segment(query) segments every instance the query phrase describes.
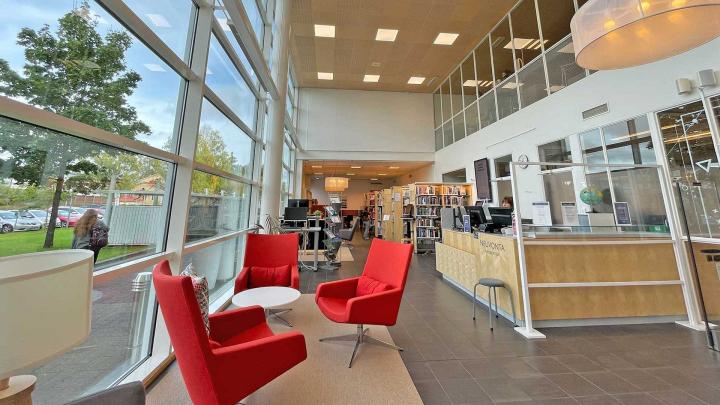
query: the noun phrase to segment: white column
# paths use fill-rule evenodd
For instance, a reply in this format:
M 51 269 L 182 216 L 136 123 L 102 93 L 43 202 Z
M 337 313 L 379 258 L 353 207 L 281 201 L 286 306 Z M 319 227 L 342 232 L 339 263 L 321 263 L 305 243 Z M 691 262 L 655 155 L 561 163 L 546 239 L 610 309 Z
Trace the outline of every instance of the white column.
M 303 172 L 303 161 L 296 159 L 291 163 L 295 165 L 293 194 L 294 198 L 304 198 L 302 189 L 304 173 Z
M 277 0 L 277 13 L 276 17 L 277 31 L 276 40 L 272 57 L 275 62 L 274 66 L 276 70 L 275 81 L 278 91 L 278 97 L 270 102 L 268 139 L 266 145 L 266 153 L 261 206 L 261 224 L 264 224 L 268 215 L 275 218 L 278 216 L 280 207 L 282 164 L 282 157 L 284 137 L 285 109 L 287 90 L 288 73 L 290 12 L 292 5 L 292 0 Z

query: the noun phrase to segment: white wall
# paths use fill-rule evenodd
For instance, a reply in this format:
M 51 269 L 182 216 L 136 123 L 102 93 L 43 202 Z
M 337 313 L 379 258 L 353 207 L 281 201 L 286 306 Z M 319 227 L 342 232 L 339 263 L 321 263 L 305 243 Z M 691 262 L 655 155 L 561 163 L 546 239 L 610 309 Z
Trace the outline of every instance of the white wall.
M 297 156 L 306 159 L 406 160 L 432 161 L 434 156 L 433 113 L 432 94 L 372 91 L 343 90 L 300 88 L 297 132 L 303 151 Z
M 352 179 L 349 180 L 348 189 L 343 194 L 347 199 L 347 209 L 362 209 L 365 205 L 365 199 L 364 194 L 374 190 L 379 190 L 387 188 L 394 185 L 403 184 L 397 182 L 393 179 L 389 179 L 371 182 L 370 180 Z M 308 176 L 309 180 L 309 189 L 312 194 L 312 198 L 317 199 L 319 204 L 325 205 L 329 204 L 329 197 L 324 188 L 324 178 L 316 179 L 315 176 Z
M 420 168 L 416 170 L 405 175 L 399 176 L 395 178 L 398 185 L 404 185 L 416 182 L 428 182 L 432 181 L 434 170 L 432 164 Z
M 701 47 L 672 58 L 638 67 L 612 71 L 598 72 L 455 143 L 437 152 L 432 181 L 440 181 L 442 173 L 465 167 L 468 181 L 475 182 L 473 162 L 483 157 L 494 158 L 509 154 L 515 159 L 525 153 L 531 161 L 538 161 L 537 146 L 555 140 L 590 129 L 699 99 L 699 91 L 686 95 L 678 95 L 675 86 L 676 78 L 688 78 L 696 80 L 698 70 L 711 69 L 720 70 L 720 38 Z M 539 188 L 529 184 L 541 185 L 537 180 L 537 171 L 530 168 L 518 171 L 518 176 L 525 189 L 520 191 L 523 207 L 533 198 L 522 198 L 523 193 L 537 195 Z M 581 111 L 607 102 L 610 112 L 587 120 L 582 120 Z M 708 90 L 712 93 L 720 93 L 720 86 Z

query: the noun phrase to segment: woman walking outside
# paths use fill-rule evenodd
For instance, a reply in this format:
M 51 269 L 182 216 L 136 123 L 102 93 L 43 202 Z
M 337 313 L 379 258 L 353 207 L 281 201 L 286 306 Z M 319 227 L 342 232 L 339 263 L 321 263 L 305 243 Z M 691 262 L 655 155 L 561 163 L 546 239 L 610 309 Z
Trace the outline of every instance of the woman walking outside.
M 96 210 L 92 209 L 88 209 L 77 222 L 74 231 L 74 237 L 72 243 L 72 249 L 85 249 L 94 251 L 94 262 L 97 262 L 100 250 L 108 244 L 108 234 L 109 230 L 108 226 L 98 219 L 98 214 Z

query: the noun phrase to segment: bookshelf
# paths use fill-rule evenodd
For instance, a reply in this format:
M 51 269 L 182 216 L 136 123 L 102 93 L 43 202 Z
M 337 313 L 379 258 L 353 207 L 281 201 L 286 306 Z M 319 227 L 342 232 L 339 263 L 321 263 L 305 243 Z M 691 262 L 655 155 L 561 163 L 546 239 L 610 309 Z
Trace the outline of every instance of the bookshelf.
M 402 212 L 401 219 L 402 225 L 401 233 L 402 231 L 401 242 L 404 243 L 413 243 L 414 228 L 413 223 L 413 208 L 414 206 L 411 195 L 411 185 L 406 185 L 402 187 Z
M 472 185 L 468 183 L 414 183 L 409 185 L 409 201 L 413 204 L 412 215 L 412 227 L 411 238 L 416 253 L 435 252 L 435 242 L 441 240 L 442 234 L 440 223 L 440 212 L 441 208 L 455 207 L 469 204 L 469 199 L 472 193 Z
M 383 194 L 383 190 L 373 192 L 375 195 L 375 217 L 373 222 L 375 230 L 375 237 L 383 238 L 383 211 L 384 207 Z

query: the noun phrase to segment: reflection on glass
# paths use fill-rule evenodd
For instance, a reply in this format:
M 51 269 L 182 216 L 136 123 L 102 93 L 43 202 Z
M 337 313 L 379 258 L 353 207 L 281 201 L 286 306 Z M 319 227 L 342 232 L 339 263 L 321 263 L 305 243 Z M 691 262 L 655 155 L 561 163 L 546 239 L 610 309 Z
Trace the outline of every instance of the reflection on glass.
M 480 124 L 478 114 L 477 105 L 478 104 L 474 103 L 468 107 L 465 111 L 465 116 L 466 134 L 470 135 L 476 132 L 480 129 Z
M 614 202 L 627 202 L 632 225 L 644 227 L 650 226 L 665 229 L 667 220 L 664 203 L 657 168 L 630 168 L 613 170 L 610 174 L 613 185 Z
M 511 177 L 510 166 L 510 162 L 512 162 L 512 155 L 507 155 L 494 159 L 495 171 L 495 178 Z
M 58 223 L 64 227 L 54 229 L 53 236 L 46 235 L 47 225 L 40 230 L 0 235 L 0 256 L 35 252 L 53 248 L 71 249 L 75 223 L 88 208 L 96 209 L 102 216 L 101 220 L 109 227 L 109 245 L 101 249 L 96 267 L 105 267 L 162 251 L 164 247 L 168 202 L 165 185 L 171 182 L 172 165 L 159 160 L 127 152 L 18 121 L 0 117 L 0 201 L 4 210 L 19 210 L 52 211 L 54 194 L 60 194 L 60 202 L 55 208 L 58 213 Z
M 545 41 L 545 50 L 551 47 L 556 43 L 570 34 L 570 22 L 575 12 L 575 8 L 572 0 L 562 0 L 542 1 L 538 1 L 538 9 L 542 30 L 543 38 Z M 513 29 L 515 27 L 513 20 Z
M 513 50 L 509 22 L 507 16 L 490 35 L 494 68 L 495 82 L 499 83 L 510 77 L 515 71 L 513 56 Z
M 217 7 L 214 14 L 227 39 L 228 39 L 233 49 L 239 58 L 246 71 L 249 75 L 252 82 L 256 88 L 259 86 L 259 80 L 248 59 L 243 48 L 240 45 L 231 29 L 229 19 L 223 7 Z
M 550 173 L 546 173 L 542 175 L 546 201 L 550 202 L 552 224 L 563 224 L 563 220 L 561 206 L 561 202 L 576 202 L 573 179 L 571 170 L 564 170 Z
M 216 236 L 247 228 L 248 222 L 250 195 L 250 185 L 195 170 L 192 177 L 192 191 L 186 238 L 187 243 Z
M 500 203 L 505 197 L 512 197 L 512 185 L 510 180 L 500 180 L 496 182 L 498 192 L 496 198 L 496 203 Z
M 607 150 L 608 162 L 612 164 L 654 164 L 656 160 L 648 124 L 647 117 L 640 117 L 604 127 L 603 130 Z
M 487 38 L 483 40 L 475 51 L 476 64 L 477 90 L 479 96 L 482 96 L 492 89 L 494 83 L 491 60 L 490 59 L 490 50 L 489 41 Z
M 437 151 L 443 148 L 443 136 L 442 127 L 435 129 L 435 150 Z
M 211 302 L 234 285 L 235 278 L 242 267 L 244 256 L 244 250 L 246 238 L 246 234 L 243 234 L 237 238 L 231 239 L 224 242 L 218 243 L 183 256 L 183 267 L 192 264 L 195 271 L 207 279 Z
M 518 94 L 516 77 L 514 76 L 507 81 L 498 85 L 496 88 L 499 119 L 504 118 L 519 110 Z
M 454 137 L 454 141 L 457 141 L 465 137 L 465 129 L 464 116 L 462 112 L 454 117 L 453 118 Z
M 192 37 L 191 26 L 194 26 L 194 12 L 196 8 L 191 0 L 157 0 L 153 1 L 131 0 L 124 0 L 128 7 L 167 45 L 182 59 L 189 62 L 190 52 L 190 40 Z
M 463 110 L 462 93 L 462 84 L 460 72 L 460 69 L 458 68 L 451 74 L 450 79 L 451 102 L 452 110 L 452 114 L 454 115 Z
M 260 46 L 262 48 L 264 32 L 264 23 L 259 9 L 255 0 L 242 0 L 242 3 L 248 17 L 252 26 L 257 39 Z
M 155 292 L 151 285 L 151 276 L 152 266 L 140 272 L 123 274 L 111 279 L 95 279 L 93 284 L 91 329 L 90 336 L 82 343 L 61 356 L 29 372 L 39 377 L 35 389 L 32 394 L 33 402 L 39 404 L 63 404 L 92 392 L 100 391 L 110 386 L 126 372 L 149 357 L 156 317 Z M 134 280 L 142 281 L 134 284 Z
M 491 90 L 482 96 L 479 100 L 479 111 L 481 126 L 483 128 L 497 121 L 497 115 L 495 99 L 495 92 Z
M 548 77 L 550 85 L 550 92 L 554 93 L 576 82 L 585 77 L 586 73 L 584 68 L 582 68 L 575 63 L 575 57 L 572 39 L 569 35 L 568 37 L 552 49 L 547 52 L 545 57 L 547 62 Z
M 567 139 L 564 138 L 559 140 L 541 145 L 538 147 L 539 157 L 541 162 L 566 163 L 572 163 L 571 153 Z M 542 165 L 540 170 L 550 170 L 558 168 L 563 166 L 547 165 Z
M 442 124 L 442 113 L 441 98 L 440 91 L 439 89 L 433 94 L 434 116 L 434 120 L 435 124 L 434 127 L 437 128 Z
M 214 34 L 211 35 L 206 74 L 206 83 L 225 103 L 250 129 L 255 130 L 257 101 L 252 91 L 240 74 L 218 41 Z
M 708 120 L 701 101 L 692 103 L 662 111 L 658 115 L 669 170 L 671 178 L 680 182 L 687 221 L 691 236 L 716 237 L 720 235 L 720 204 L 716 191 L 720 182 L 720 165 L 718 165 L 717 154 L 712 140 Z M 700 186 L 694 186 L 695 183 L 700 183 Z M 678 192 L 674 190 L 676 197 Z
M 520 103 L 523 109 L 524 108 L 540 100 L 548 95 L 545 79 L 545 72 L 543 59 L 539 58 L 524 69 L 518 73 L 518 77 L 520 98 Z
M 450 120 L 452 116 L 451 102 L 450 89 L 450 83 L 449 79 L 443 83 L 441 87 L 442 105 L 442 112 L 443 122 Z
M 198 138 L 196 147 L 195 160 L 232 174 L 250 178 L 252 171 L 252 162 L 254 146 L 252 139 L 224 115 L 208 100 L 204 99 L 202 109 Z
M 542 48 L 537 21 L 535 2 L 534 0 L 523 0 L 511 13 L 512 28 L 513 34 L 513 43 L 515 50 L 516 69 L 520 69 L 535 58 L 540 55 Z
M 450 120 L 443 125 L 443 130 L 444 146 L 446 147 L 451 144 L 453 143 L 453 131 L 452 120 Z
M 177 104 L 184 89 L 184 80 L 94 1 L 86 3 L 68 0 L 47 1 L 35 0 L 9 0 L 2 3 L 5 10 L 14 10 L 4 18 L 0 37 L 1 61 L 7 62 L 7 67 L 0 68 L 0 73 L 11 81 L 6 85 L 0 85 L 0 94 L 81 122 L 170 151 L 175 150 Z M 26 52 L 40 52 L 48 57 L 37 60 L 26 60 Z M 181 38 L 184 42 L 187 38 L 186 31 Z M 81 29 L 82 34 L 70 35 Z
M 461 65 L 462 80 L 463 98 L 463 105 L 465 108 L 477 100 L 477 81 L 475 75 L 475 71 L 473 55 L 472 53 Z
M 282 193 L 288 193 L 289 191 L 290 175 L 289 171 L 285 168 L 282 169 L 281 184 L 281 189 Z
M 583 133 L 579 134 L 580 142 L 583 153 L 583 161 L 587 164 L 596 164 L 605 165 L 605 156 L 600 129 L 594 129 Z M 607 168 L 601 167 L 590 166 L 585 169 L 587 173 L 591 173 L 591 170 L 598 170 L 605 172 Z

